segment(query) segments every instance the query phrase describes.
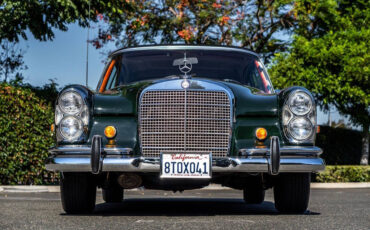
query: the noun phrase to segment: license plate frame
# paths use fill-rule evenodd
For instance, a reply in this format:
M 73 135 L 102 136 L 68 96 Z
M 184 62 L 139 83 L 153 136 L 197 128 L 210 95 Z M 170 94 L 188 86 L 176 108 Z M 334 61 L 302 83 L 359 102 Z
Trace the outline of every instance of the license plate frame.
M 163 179 L 212 179 L 212 152 L 161 152 L 160 157 L 160 178 Z M 188 174 L 181 172 L 180 174 L 178 171 L 174 172 L 174 164 L 170 162 L 170 172 L 168 173 L 165 172 L 166 168 L 165 163 L 168 162 L 168 157 L 172 157 L 174 156 L 178 158 L 171 161 L 176 163 L 176 167 L 180 160 L 182 161 L 182 171 L 185 171 L 185 167 L 186 167 L 184 163 L 188 163 L 187 167 L 188 169 Z M 200 163 L 198 164 L 198 171 L 200 167 L 202 173 L 196 172 L 191 174 L 191 163 L 194 162 L 195 172 L 197 167 L 196 162 Z M 197 158 L 195 157 L 200 157 L 203 159 L 197 161 L 196 159 L 189 159 L 189 157 Z M 204 163 L 207 163 L 205 167 Z M 206 171 L 209 173 L 203 173 Z M 174 173 L 171 173 L 171 169 L 172 171 Z

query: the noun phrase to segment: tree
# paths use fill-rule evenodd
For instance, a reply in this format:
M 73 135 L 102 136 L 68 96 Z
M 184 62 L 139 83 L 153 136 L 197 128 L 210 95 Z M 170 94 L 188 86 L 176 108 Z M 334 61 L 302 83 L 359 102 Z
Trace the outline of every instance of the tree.
M 288 33 L 297 23 L 295 15 L 294 1 L 280 0 L 253 0 L 245 1 L 239 0 L 235 1 L 225 0 L 179 0 L 135 1 L 127 0 L 128 4 L 125 8 L 116 9 L 116 15 L 107 15 L 100 13 L 97 18 L 108 22 L 100 27 L 99 35 L 93 42 L 96 48 L 100 48 L 107 43 L 115 41 L 118 46 L 132 46 L 146 44 L 171 44 L 175 43 L 221 45 L 234 45 L 248 48 L 261 54 L 268 61 L 275 51 L 284 51 L 289 41 L 282 38 L 281 34 Z
M 24 54 L 23 50 L 19 49 L 15 43 L 14 42 L 10 42 L 6 40 L 3 40 L 0 44 L 0 78 L 3 82 L 7 82 L 10 78 L 20 74 L 19 71 L 27 68 L 24 63 L 23 58 L 23 54 Z
M 26 68 L 23 58 L 24 52 L 16 47 L 20 39 L 28 39 L 26 31 L 29 31 L 35 39 L 42 41 L 51 40 L 54 38 L 54 29 L 65 31 L 68 29 L 68 24 L 76 23 L 85 28 L 89 22 L 89 15 L 92 21 L 97 21 L 96 16 L 99 12 L 104 13 L 107 17 L 111 17 L 116 14 L 117 9 L 123 8 L 127 5 L 126 1 L 120 0 L 109 1 L 79 0 L 2 0 L 0 4 L 0 80 L 2 76 L 4 82 L 8 80 L 16 75 L 20 75 L 19 70 Z M 89 2 L 91 2 L 90 11 L 89 10 Z
M 369 3 L 364 1 L 357 1 L 353 3 L 345 1 L 337 1 L 339 2 L 334 9 L 337 14 L 331 18 L 330 22 L 320 29 L 316 28 L 320 32 L 313 36 L 307 36 L 308 27 L 298 30 L 297 36 L 295 36 L 289 52 L 277 54 L 271 67 L 270 72 L 275 86 L 283 88 L 293 85 L 301 85 L 311 90 L 314 94 L 318 102 L 322 107 L 332 103 L 342 115 L 349 115 L 353 123 L 362 125 L 363 129 L 362 154 L 361 164 L 368 164 L 369 149 L 370 83 L 369 79 L 370 73 L 369 65 L 370 61 L 369 49 L 370 39 L 370 30 L 366 21 L 370 14 L 369 9 Z M 334 22 L 333 27 L 329 25 Z M 321 12 L 323 18 L 325 15 Z
M 116 12 L 118 9 L 125 8 L 128 3 L 124 0 L 103 1 L 101 0 L 3 0 L 0 4 L 0 41 L 5 38 L 11 42 L 18 42 L 21 37 L 27 40 L 27 29 L 33 35 L 35 39 L 42 41 L 51 40 L 54 38 L 54 34 L 53 29 L 65 31 L 68 29 L 68 24 L 75 23 L 77 22 L 80 26 L 85 27 L 89 24 L 89 15 L 92 21 L 96 21 L 96 16 L 99 12 L 104 14 L 108 17 L 111 17 L 117 14 Z M 90 14 L 89 11 L 89 2 L 91 3 L 90 10 Z

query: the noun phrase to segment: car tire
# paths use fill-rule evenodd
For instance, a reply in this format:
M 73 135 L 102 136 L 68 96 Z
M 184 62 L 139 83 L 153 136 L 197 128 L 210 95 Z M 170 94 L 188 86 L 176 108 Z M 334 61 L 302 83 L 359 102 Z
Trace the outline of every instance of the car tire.
M 275 205 L 276 209 L 280 212 L 287 213 L 301 213 L 305 212 L 308 206 L 310 193 L 310 181 L 311 177 L 310 173 L 292 173 L 290 174 L 283 174 L 279 175 L 277 182 L 274 187 L 274 195 Z
M 118 187 L 116 188 L 112 188 L 102 189 L 103 200 L 108 203 L 113 203 L 122 202 L 123 200 L 124 190 L 122 188 Z
M 64 210 L 67 214 L 71 214 L 90 213 L 94 210 L 95 206 L 96 196 L 96 185 L 93 179 L 92 174 L 88 173 L 63 173 L 62 178 L 60 184 L 62 205 Z
M 243 190 L 243 196 L 245 203 L 250 204 L 260 204 L 264 201 L 265 195 L 265 190 L 262 189 L 264 188 L 247 188 Z

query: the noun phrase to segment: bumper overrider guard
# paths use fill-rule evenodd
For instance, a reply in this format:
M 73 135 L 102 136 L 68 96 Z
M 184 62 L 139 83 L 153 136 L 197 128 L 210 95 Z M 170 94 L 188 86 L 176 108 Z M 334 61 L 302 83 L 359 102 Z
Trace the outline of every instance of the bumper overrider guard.
M 92 140 L 92 144 L 91 148 L 86 146 L 79 146 L 57 147 L 49 149 L 51 155 L 46 162 L 46 169 L 50 171 L 73 172 L 90 172 L 95 173 L 111 171 L 124 172 L 160 172 L 160 160 L 157 158 L 148 158 L 133 156 L 131 148 L 120 148 L 114 147 L 112 148 L 102 147 L 101 136 L 94 136 Z M 271 137 L 270 148 L 263 147 L 257 148 L 241 149 L 238 157 L 219 158 L 213 159 L 212 166 L 212 172 L 256 172 L 267 173 L 275 175 L 281 172 L 317 172 L 325 169 L 325 165 L 324 160 L 319 157 L 322 152 L 320 148 L 313 146 L 296 147 L 290 146 L 280 147 L 279 141 L 278 137 Z

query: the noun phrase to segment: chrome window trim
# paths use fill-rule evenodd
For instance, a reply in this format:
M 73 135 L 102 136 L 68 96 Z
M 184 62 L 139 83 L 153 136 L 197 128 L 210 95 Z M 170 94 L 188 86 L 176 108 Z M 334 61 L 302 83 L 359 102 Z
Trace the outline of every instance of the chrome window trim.
M 242 48 L 235 47 L 219 46 L 207 46 L 185 45 L 159 45 L 157 46 L 148 46 L 132 47 L 120 49 L 111 53 L 108 57 L 111 57 L 118 54 L 129 52 L 141 51 L 160 50 L 194 50 L 222 51 L 233 52 L 239 52 L 255 56 L 255 57 L 260 58 L 258 54 L 246 49 Z
M 232 134 L 234 118 L 234 108 L 235 100 L 234 95 L 231 90 L 227 87 L 219 83 L 204 79 L 186 79 L 190 82 L 190 86 L 186 89 L 182 88 L 181 83 L 184 79 L 174 79 L 157 83 L 156 83 L 145 88 L 140 94 L 138 102 L 138 115 L 139 137 L 139 143 L 141 154 L 143 149 L 141 138 L 141 126 L 142 122 L 140 105 L 143 96 L 146 92 L 151 91 L 185 91 L 185 93 L 188 91 L 203 91 L 220 92 L 224 92 L 228 96 L 230 105 L 230 130 L 228 143 L 227 156 L 231 155 L 230 154 L 231 148 Z M 192 86 L 192 82 L 197 82 L 196 87 Z M 184 134 L 186 135 L 186 131 Z

